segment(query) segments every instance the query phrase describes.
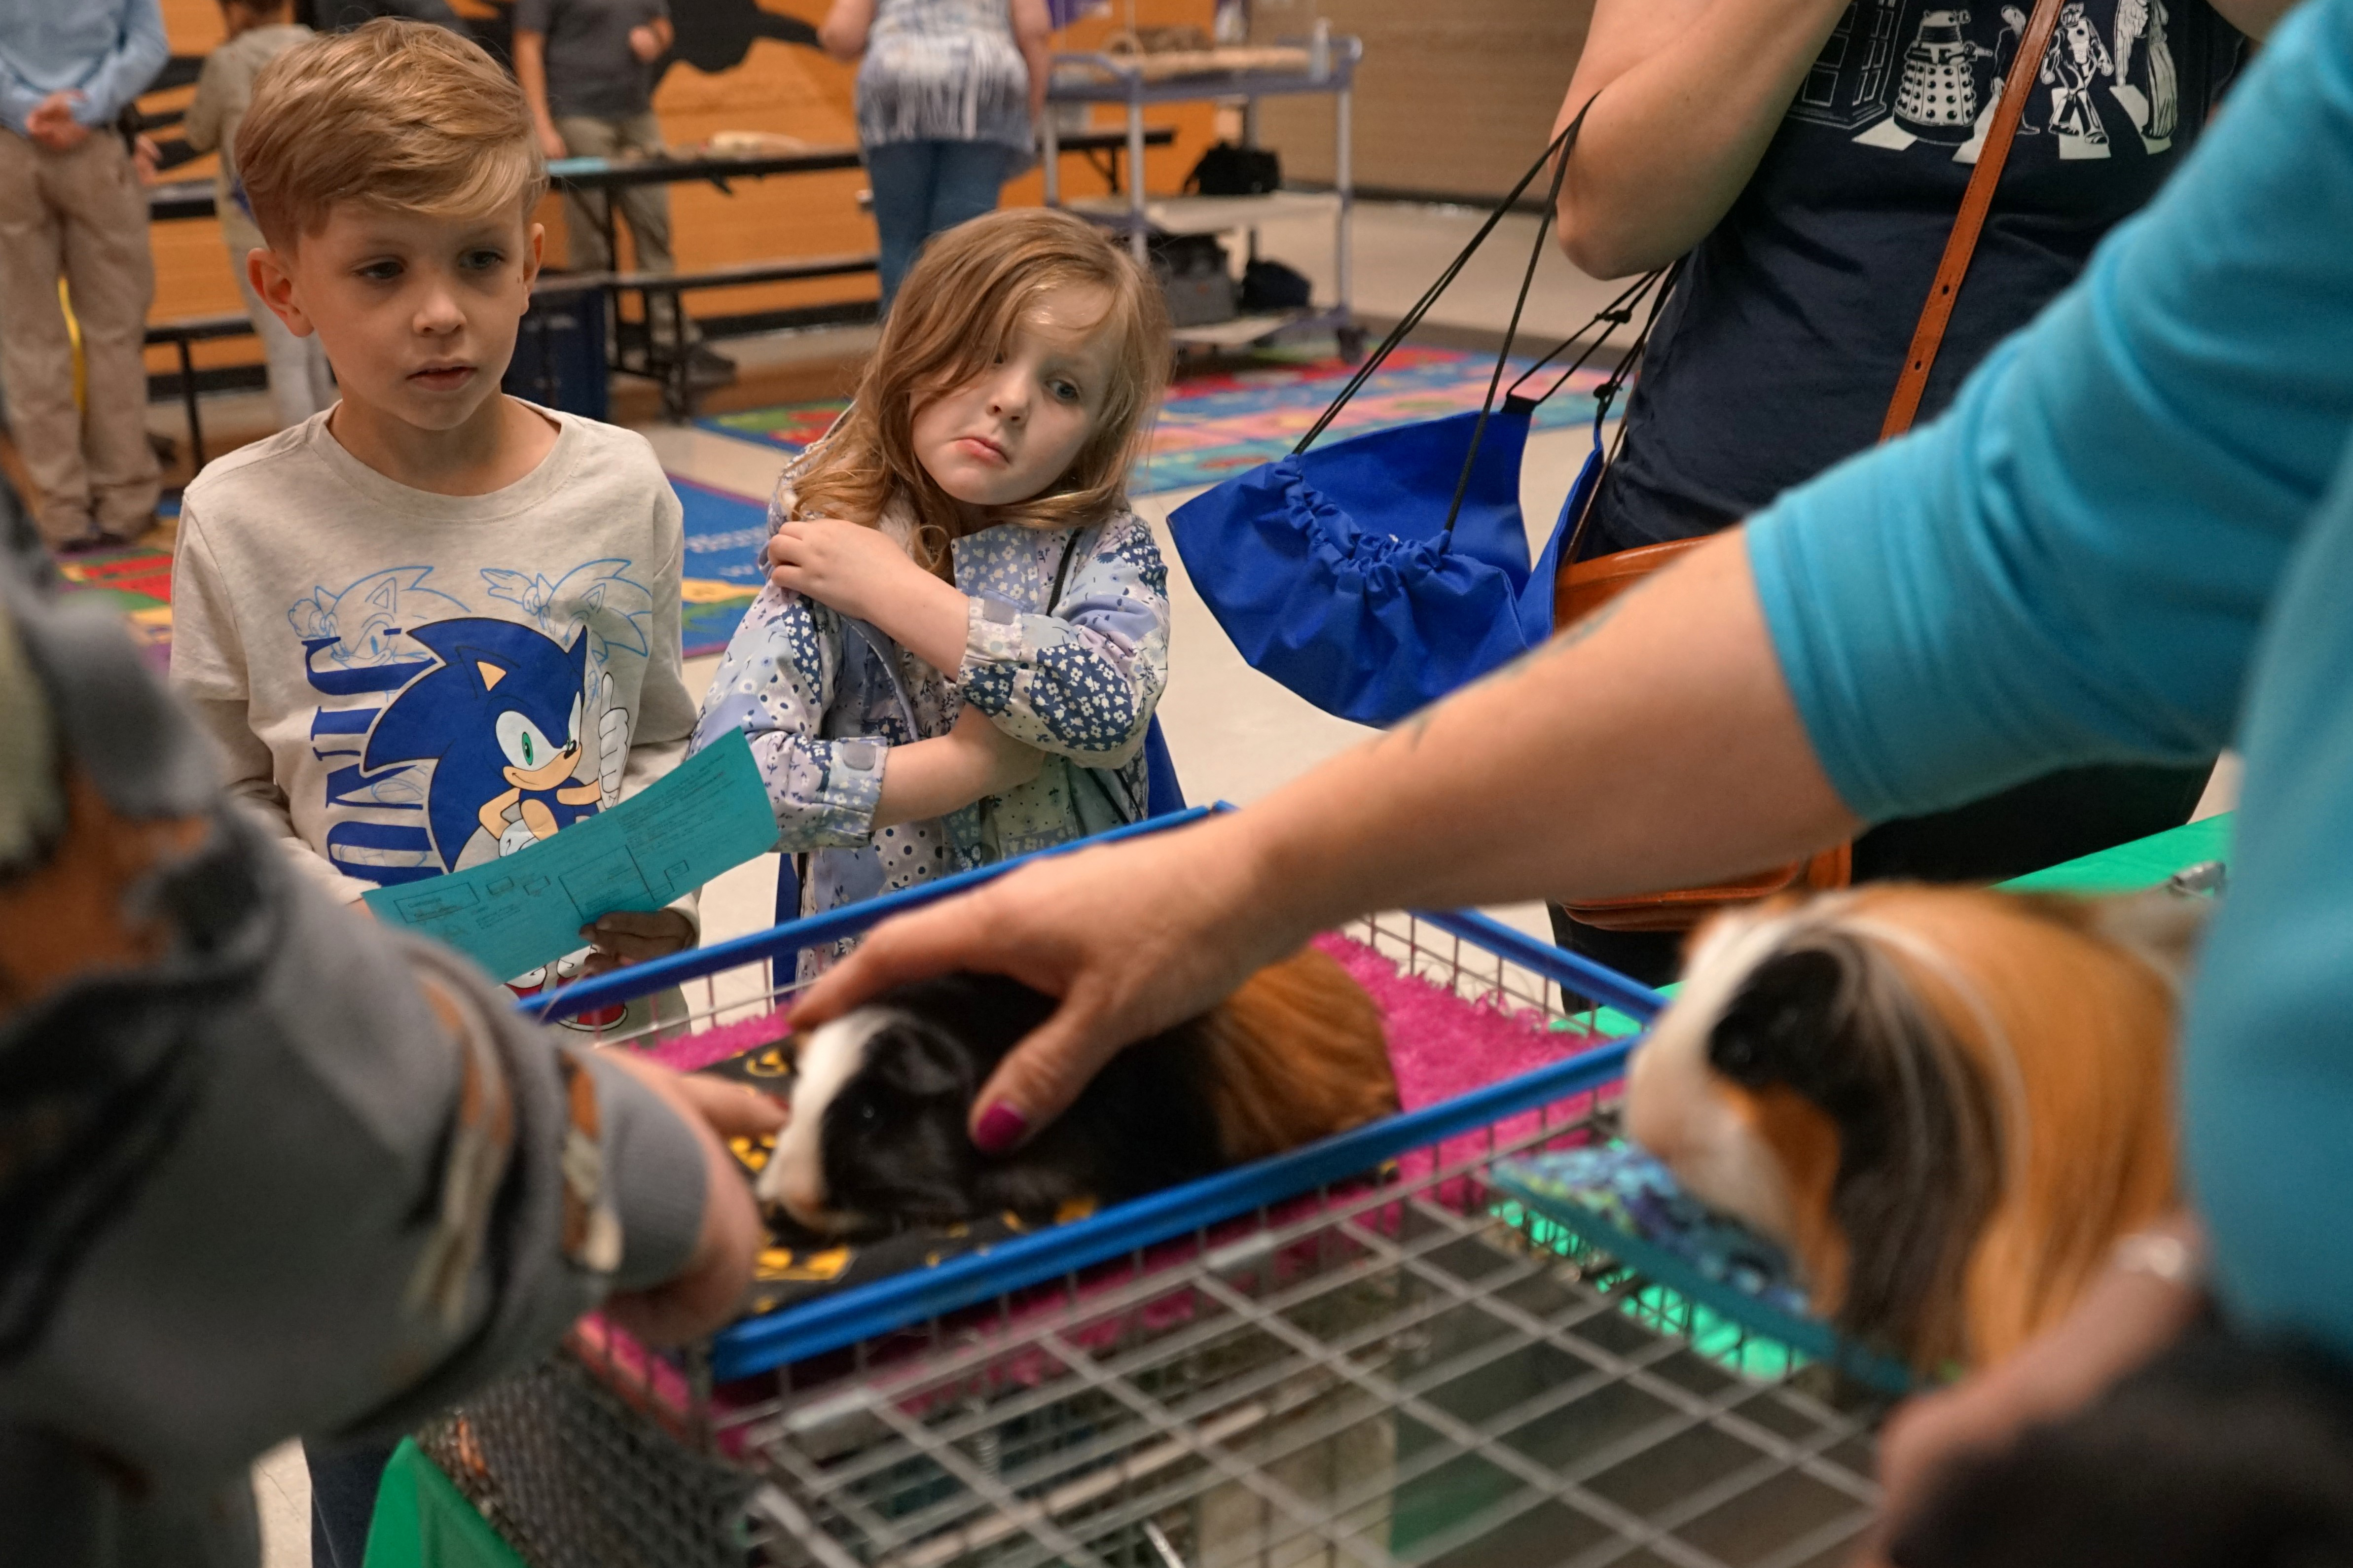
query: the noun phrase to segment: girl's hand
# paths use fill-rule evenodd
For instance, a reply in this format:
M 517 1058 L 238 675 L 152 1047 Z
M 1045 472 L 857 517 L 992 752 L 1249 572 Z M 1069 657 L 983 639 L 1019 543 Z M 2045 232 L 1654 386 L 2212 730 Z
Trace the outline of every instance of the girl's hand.
M 1000 795 L 1036 777 L 1043 764 L 1043 752 L 1003 734 L 983 711 L 967 704 L 946 735 L 891 747 L 872 823 L 877 829 L 939 816 L 987 797 Z
M 818 518 L 786 521 L 768 541 L 769 578 L 779 587 L 797 592 L 847 616 L 881 625 L 892 598 L 920 592 L 922 584 L 945 586 L 913 561 L 904 549 L 879 529 L 834 519 Z
M 969 603 L 964 595 L 917 565 L 905 550 L 880 530 L 835 519 L 818 518 L 786 521 L 768 541 L 769 580 L 780 588 L 797 592 L 848 616 L 870 622 L 937 669 L 952 674 L 963 662 Z

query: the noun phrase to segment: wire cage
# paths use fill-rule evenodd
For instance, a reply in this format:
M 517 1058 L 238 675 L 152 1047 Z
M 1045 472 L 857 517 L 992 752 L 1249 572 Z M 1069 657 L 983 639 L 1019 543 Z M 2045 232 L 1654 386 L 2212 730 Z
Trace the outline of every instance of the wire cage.
M 1345 933 L 1475 1006 L 1500 1008 L 1558 1035 L 1564 1055 L 1550 1066 L 1269 1161 L 888 1279 L 744 1321 L 688 1356 L 651 1354 L 589 1319 L 551 1361 L 488 1392 L 425 1435 L 427 1451 L 535 1568 L 1084 1564 L 1107 1568 L 1663 1564 L 1789 1568 L 1843 1560 L 1873 1515 L 1872 1434 L 1883 1405 L 1862 1385 L 1523 1210 L 1486 1180 L 1498 1158 L 1612 1137 L 1628 1029 L 1658 1004 L 1640 987 L 1476 915 L 1401 912 L 1360 922 Z M 776 1010 L 765 962 L 789 973 L 789 947 L 840 934 L 807 921 L 768 934 L 761 975 L 712 969 L 683 1029 L 726 1027 Z

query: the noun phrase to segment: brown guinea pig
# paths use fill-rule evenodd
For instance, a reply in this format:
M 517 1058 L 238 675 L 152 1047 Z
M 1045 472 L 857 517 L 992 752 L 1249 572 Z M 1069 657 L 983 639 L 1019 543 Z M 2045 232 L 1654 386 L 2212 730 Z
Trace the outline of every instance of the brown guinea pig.
M 965 1127 L 974 1099 L 999 1060 L 1056 1007 L 1055 1000 L 1006 977 L 960 973 L 897 987 L 794 1040 L 790 1117 L 755 1190 L 806 1227 L 829 1234 L 871 1233 L 907 1224 L 950 1224 L 1004 1212 L 1047 1220 L 1076 1202 L 1113 1203 L 1283 1151 L 1395 1111 L 1398 1101 L 1378 1010 L 1335 961 L 1311 948 L 1259 972 L 1215 1009 L 1124 1049 L 1103 1067 L 1071 1107 L 1019 1149 L 1000 1157 L 973 1148 Z
M 1681 992 L 1629 1066 L 1625 1128 L 1699 1198 L 1746 1221 L 1787 1247 L 1820 1314 L 1922 1371 L 1994 1363 L 2069 1309 L 2119 1237 L 2160 1217 L 2177 1204 L 2172 1045 L 2178 986 L 2207 902 L 2171 892 L 2085 900 L 1890 882 L 1810 898 L 1780 899 L 1720 915 L 1694 932 Z

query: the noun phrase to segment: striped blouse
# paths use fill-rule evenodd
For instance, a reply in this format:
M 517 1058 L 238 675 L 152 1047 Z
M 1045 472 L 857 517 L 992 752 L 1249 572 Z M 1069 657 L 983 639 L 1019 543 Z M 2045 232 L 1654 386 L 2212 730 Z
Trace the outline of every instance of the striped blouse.
M 1028 153 L 1033 144 L 1027 67 L 1014 38 L 1008 0 L 879 0 L 857 80 L 856 109 L 860 139 L 867 146 L 930 140 L 990 142 Z

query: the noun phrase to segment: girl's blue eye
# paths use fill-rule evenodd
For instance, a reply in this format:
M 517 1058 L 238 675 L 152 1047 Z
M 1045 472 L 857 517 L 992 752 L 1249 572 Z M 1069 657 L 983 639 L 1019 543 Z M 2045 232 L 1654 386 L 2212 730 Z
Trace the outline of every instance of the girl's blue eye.
M 1075 384 L 1065 381 L 1052 383 L 1052 391 L 1056 396 L 1067 402 L 1075 402 L 1080 400 L 1081 394 L 1079 388 Z
M 387 260 L 366 264 L 358 268 L 358 275 L 371 281 L 388 281 L 397 277 L 402 269 L 400 263 Z
M 485 270 L 496 268 L 504 259 L 502 253 L 489 248 L 468 253 L 463 261 L 463 265 L 476 270 Z

